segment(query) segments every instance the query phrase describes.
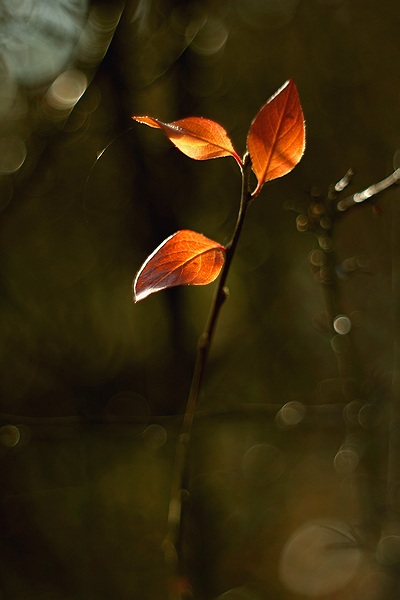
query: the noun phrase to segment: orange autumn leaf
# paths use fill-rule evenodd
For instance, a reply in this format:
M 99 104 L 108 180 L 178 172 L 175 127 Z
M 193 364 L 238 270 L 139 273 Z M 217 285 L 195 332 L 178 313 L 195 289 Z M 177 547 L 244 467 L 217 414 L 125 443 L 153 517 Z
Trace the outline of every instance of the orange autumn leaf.
M 133 291 L 134 301 L 137 302 L 158 291 L 180 285 L 205 285 L 212 282 L 218 277 L 225 260 L 225 248 L 218 243 L 198 233 L 188 230 L 181 230 L 164 240 L 145 261 L 135 278 L 133 285 Z
M 211 120 L 201 117 L 189 117 L 170 123 L 165 123 L 153 117 L 141 116 L 132 116 L 134 120 L 154 128 L 162 129 L 173 144 L 184 154 L 196 160 L 204 160 L 232 155 L 241 167 L 242 162 L 234 148 L 226 130 L 219 124 Z
M 252 194 L 253 198 L 259 193 L 264 183 L 282 176 L 290 172 L 299 162 L 304 152 L 305 146 L 305 130 L 304 119 L 297 88 L 293 81 L 289 80 L 274 94 L 260 110 L 252 122 L 247 139 L 247 146 L 252 163 L 252 167 L 258 181 L 257 186 Z

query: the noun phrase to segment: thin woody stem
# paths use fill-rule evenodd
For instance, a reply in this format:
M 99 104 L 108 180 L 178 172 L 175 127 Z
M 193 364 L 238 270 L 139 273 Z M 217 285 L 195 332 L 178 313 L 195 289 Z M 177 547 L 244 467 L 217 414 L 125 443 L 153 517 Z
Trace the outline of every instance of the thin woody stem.
M 186 436 L 190 435 L 193 420 L 205 367 L 212 341 L 221 307 L 224 303 L 227 297 L 227 290 L 225 286 L 228 274 L 241 232 L 247 208 L 251 199 L 249 188 L 250 162 L 249 155 L 245 154 L 242 172 L 242 185 L 241 198 L 238 216 L 233 235 L 231 240 L 226 247 L 226 253 L 224 265 L 222 270 L 204 331 L 199 339 L 197 357 L 192 382 L 185 413 L 181 433 Z
M 337 207 L 338 211 L 342 212 L 354 205 L 361 203 L 375 195 L 383 191 L 396 183 L 398 183 L 400 179 L 400 168 L 398 168 L 390 175 L 384 179 L 370 186 L 361 192 L 358 192 L 338 202 Z
M 183 496 L 188 477 L 188 470 L 187 457 L 191 431 L 207 361 L 221 308 L 227 297 L 227 290 L 225 286 L 232 260 L 235 253 L 242 229 L 247 209 L 251 200 L 250 184 L 251 162 L 247 152 L 243 160 L 241 197 L 237 220 L 231 240 L 226 246 L 225 259 L 204 331 L 199 338 L 196 358 L 189 395 L 180 433 L 176 445 L 175 463 L 174 464 L 168 518 L 168 527 L 164 547 L 165 558 L 171 574 L 179 578 L 180 564 L 181 560 L 180 553 L 182 530 L 181 526 L 183 513 Z M 182 597 L 182 591 L 175 592 L 169 598 L 177 598 Z

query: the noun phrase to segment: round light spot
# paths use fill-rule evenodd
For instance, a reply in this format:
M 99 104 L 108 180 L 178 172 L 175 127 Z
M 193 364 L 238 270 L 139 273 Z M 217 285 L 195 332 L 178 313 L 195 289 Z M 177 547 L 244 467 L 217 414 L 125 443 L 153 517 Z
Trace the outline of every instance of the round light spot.
M 102 3 L 97 6 L 95 4 L 90 11 L 86 26 L 83 31 L 78 44 L 79 55 L 82 62 L 87 66 L 92 67 L 98 64 L 104 56 L 110 44 L 113 34 L 121 16 L 121 8 L 118 6 L 111 6 L 112 3 Z
M 59 110 L 69 110 L 78 102 L 86 90 L 87 86 L 87 78 L 81 71 L 75 70 L 68 70 L 59 75 L 50 88 L 47 94 L 47 103 L 53 108 Z
M 8 136 L 0 139 L 0 173 L 7 174 L 14 173 L 20 169 L 26 158 L 26 147 L 24 142 L 19 136 Z
M 283 584 L 289 590 L 303 596 L 316 597 L 333 593 L 345 587 L 352 579 L 360 566 L 363 555 L 361 549 L 356 546 L 356 542 L 345 523 L 328 521 L 319 523 L 311 522 L 295 531 L 286 543 L 280 558 L 279 575 Z
M 326 216 L 322 216 L 320 220 L 320 225 L 323 229 L 327 230 L 331 228 L 332 226 L 332 221 Z
M 299 424 L 303 420 L 306 411 L 305 407 L 302 403 L 295 401 L 290 401 L 285 404 L 279 411 L 276 416 L 276 421 L 279 426 L 284 427 L 293 427 Z
M 152 449 L 156 450 L 164 445 L 167 440 L 167 433 L 164 427 L 160 425 L 156 424 L 151 424 L 143 431 L 142 435 L 145 441 Z
M 347 352 L 349 350 L 350 344 L 349 338 L 346 337 L 339 334 L 333 337 L 331 341 L 331 346 L 335 353 L 340 354 Z
M 233 588 L 225 592 L 214 600 L 256 600 L 256 596 L 255 597 L 254 592 L 251 588 L 247 589 L 246 587 L 242 587 L 238 588 Z M 259 598 L 258 594 L 257 598 Z
M 321 248 L 326 252 L 332 252 L 334 248 L 334 245 L 332 239 L 327 235 L 320 235 L 318 238 L 318 242 Z
M 351 322 L 349 318 L 345 315 L 339 315 L 334 319 L 333 323 L 333 327 L 336 332 L 340 335 L 345 335 L 349 333 L 351 329 Z
M 242 472 L 245 477 L 258 485 L 264 485 L 277 480 L 283 473 L 286 467 L 284 455 L 277 447 L 267 444 L 256 444 L 249 448 L 243 457 L 241 465 Z
M 225 46 L 228 36 L 228 31 L 223 22 L 217 19 L 208 18 L 198 30 L 190 46 L 193 51 L 200 55 L 206 56 L 210 56 L 218 52 Z M 190 25 L 186 34 L 187 39 L 190 39 L 190 30 L 191 26 Z
M 334 459 L 334 467 L 336 471 L 339 475 L 346 475 L 353 472 L 357 467 L 359 463 L 359 454 L 352 448 L 348 447 L 344 447 L 339 450 Z
M 312 250 L 309 255 L 309 259 L 310 263 L 314 266 L 319 267 L 323 266 L 326 262 L 326 255 L 323 251 L 319 250 Z
M 303 232 L 307 231 L 309 226 L 309 222 L 307 216 L 302 214 L 301 214 L 297 216 L 296 221 L 296 227 L 299 232 Z
M 105 409 L 105 415 L 110 420 L 123 418 L 132 419 L 140 423 L 144 429 L 148 422 L 150 415 L 150 408 L 147 401 L 141 394 L 128 390 L 129 391 L 120 392 L 113 396 L 108 402 Z
M 361 407 L 358 416 L 358 421 L 362 428 L 369 430 L 373 429 L 380 423 L 382 416 L 382 412 L 380 407 L 374 404 L 366 404 Z
M 388 535 L 383 537 L 379 543 L 376 554 L 377 560 L 379 563 L 385 566 L 391 566 L 396 564 L 400 564 L 400 535 Z
M 5 425 L 0 428 L 0 440 L 3 446 L 10 448 L 15 447 L 19 443 L 20 439 L 20 434 L 19 430 L 16 426 L 12 425 Z
M 317 274 L 316 279 L 319 283 L 322 283 L 327 284 L 332 283 L 333 279 L 333 274 L 332 269 L 326 266 L 322 266 Z
M 343 410 L 343 416 L 346 424 L 353 426 L 357 426 L 359 423 L 359 413 L 362 408 L 363 404 L 358 400 L 354 400 L 348 403 L 347 403 Z

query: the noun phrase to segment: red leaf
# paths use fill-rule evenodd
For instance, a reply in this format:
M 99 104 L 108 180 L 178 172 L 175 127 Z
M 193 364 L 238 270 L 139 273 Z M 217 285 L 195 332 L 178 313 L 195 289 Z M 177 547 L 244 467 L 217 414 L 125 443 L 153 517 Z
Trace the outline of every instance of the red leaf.
M 136 276 L 133 286 L 133 292 L 135 303 L 151 294 L 166 288 L 181 285 L 205 285 L 215 280 L 218 276 L 225 260 L 225 248 L 218 243 L 198 233 L 188 230 L 181 230 L 164 240 L 146 260 Z
M 252 167 L 258 181 L 257 187 L 252 194 L 253 198 L 259 193 L 264 183 L 282 176 L 290 172 L 299 162 L 304 152 L 305 146 L 305 130 L 304 119 L 297 89 L 293 81 L 289 80 L 276 92 L 260 110 L 252 122 L 247 139 L 247 145 L 252 163 Z
M 193 159 L 202 160 L 227 156 L 232 155 L 241 167 L 242 161 L 236 152 L 226 131 L 222 126 L 211 120 L 200 117 L 189 117 L 170 123 L 165 123 L 155 118 L 144 116 L 133 116 L 132 119 L 154 128 L 162 129 L 167 136 L 181 152 Z

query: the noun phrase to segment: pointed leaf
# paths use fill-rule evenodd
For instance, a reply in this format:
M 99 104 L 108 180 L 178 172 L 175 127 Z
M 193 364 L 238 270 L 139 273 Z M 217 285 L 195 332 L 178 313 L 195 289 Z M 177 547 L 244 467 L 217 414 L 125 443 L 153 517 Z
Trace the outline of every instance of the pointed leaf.
M 198 233 L 188 230 L 181 230 L 164 240 L 146 260 L 139 271 L 134 281 L 133 292 L 135 303 L 151 294 L 166 288 L 181 285 L 205 285 L 215 280 L 218 276 L 225 260 L 225 248 L 218 243 Z
M 239 164 L 242 165 L 242 161 L 236 152 L 226 131 L 223 127 L 214 121 L 200 117 L 190 117 L 170 123 L 165 123 L 155 118 L 143 116 L 133 116 L 132 119 L 154 128 L 162 129 L 167 136 L 181 152 L 193 159 L 202 160 L 227 156 L 232 155 Z
M 304 119 L 297 89 L 293 81 L 289 80 L 276 92 L 260 110 L 252 122 L 247 139 L 247 145 L 252 163 L 252 167 L 258 181 L 258 185 L 252 195 L 254 197 L 259 193 L 264 183 L 282 176 L 290 172 L 299 162 L 304 152 L 305 146 L 305 130 Z

